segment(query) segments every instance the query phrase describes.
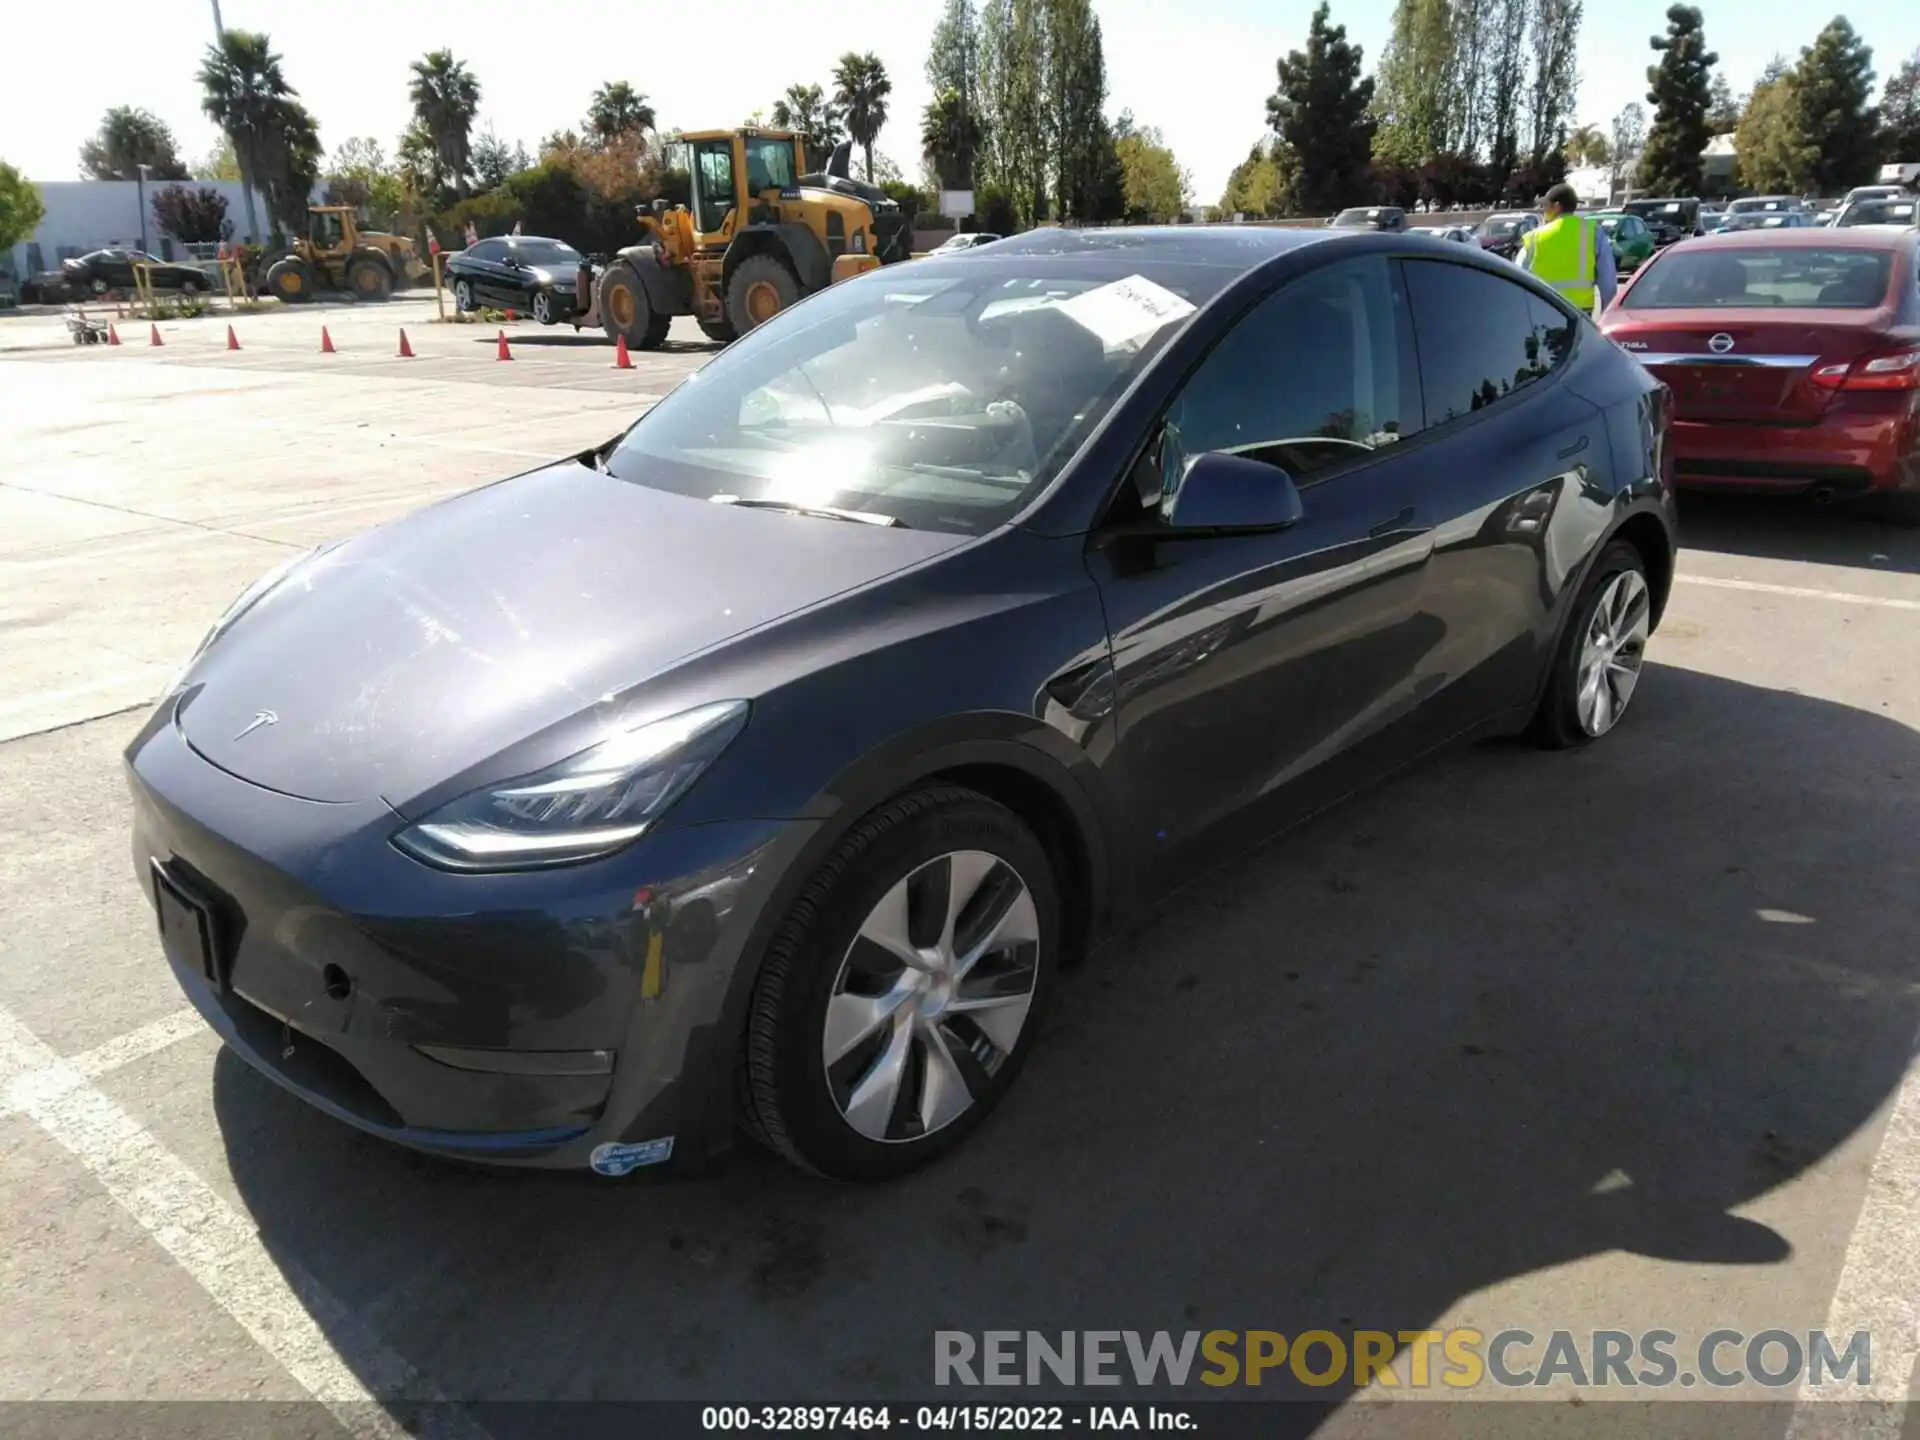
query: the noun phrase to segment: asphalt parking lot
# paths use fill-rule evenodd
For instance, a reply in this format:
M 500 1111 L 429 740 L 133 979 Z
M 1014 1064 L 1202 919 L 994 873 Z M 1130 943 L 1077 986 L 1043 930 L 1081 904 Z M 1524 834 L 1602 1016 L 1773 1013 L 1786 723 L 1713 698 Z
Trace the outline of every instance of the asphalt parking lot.
M 855 1190 L 805 1179 L 751 1150 L 717 1179 L 662 1185 L 457 1169 L 384 1146 L 305 1108 L 223 1053 L 173 989 L 131 866 L 119 755 L 151 700 L 229 598 L 284 555 L 608 437 L 713 352 L 692 330 L 621 372 L 600 337 L 512 326 L 513 361 L 496 361 L 493 328 L 435 323 L 431 301 L 240 315 L 228 352 L 224 317 L 121 329 L 121 348 L 73 347 L 55 318 L 0 318 L 0 796 L 0 1222 L 0 1401 L 298 1401 L 288 1433 L 392 1434 L 402 1400 L 462 1401 L 468 1434 L 544 1433 L 512 1400 L 855 1400 L 929 1395 L 935 1330 L 1351 1329 L 1872 1333 L 1871 1401 L 1903 1401 L 1920 1355 L 1920 687 L 1920 533 L 1799 506 L 1690 502 L 1679 579 L 1632 715 L 1603 745 L 1574 755 L 1490 745 L 1434 761 L 1214 874 L 1066 978 L 1020 1089 L 962 1154 L 898 1186 Z M 1381 1405 L 1335 1390 L 1308 1394 L 1284 1422 L 1324 1436 L 1569 1433 L 1615 1399 L 1607 1434 L 1898 1437 L 1901 1412 L 1844 1410 L 1813 1390 L 1748 1383 L 1613 1395 L 1556 1381 L 1472 1405 Z

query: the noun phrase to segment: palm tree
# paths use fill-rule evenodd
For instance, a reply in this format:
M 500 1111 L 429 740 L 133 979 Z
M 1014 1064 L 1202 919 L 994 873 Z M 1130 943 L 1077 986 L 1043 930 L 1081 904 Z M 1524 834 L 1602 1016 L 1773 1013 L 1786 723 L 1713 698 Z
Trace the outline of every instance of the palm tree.
M 957 91 L 948 89 L 941 92 L 924 110 L 922 128 L 923 155 L 944 189 L 970 189 L 972 184 L 974 165 L 983 141 L 982 127 Z
M 481 89 L 473 74 L 446 49 L 435 51 L 412 63 L 409 96 L 417 123 L 433 139 L 436 186 L 451 177 L 457 194 L 463 197 L 468 194 L 470 135 L 479 105 Z
M 260 239 L 253 188 L 282 117 L 279 102 L 296 94 L 283 75 L 280 56 L 272 50 L 267 34 L 228 28 L 206 52 L 197 77 L 204 90 L 202 109 L 229 137 L 240 168 L 250 241 Z
M 850 51 L 841 57 L 834 71 L 835 101 L 844 115 L 848 133 L 862 148 L 867 181 L 872 182 L 874 170 L 873 150 L 875 141 L 887 118 L 887 99 L 891 92 L 891 83 L 882 61 L 872 52 L 862 54 Z
M 1585 164 L 1606 165 L 1611 157 L 1611 149 L 1606 138 L 1594 124 L 1583 124 L 1566 139 L 1564 153 L 1568 162 L 1576 166 Z
M 627 81 L 614 81 L 599 87 L 593 94 L 584 127 L 604 142 L 624 136 L 639 136 L 656 128 L 655 112 L 644 94 L 635 91 Z
M 796 84 L 788 87 L 783 96 L 771 108 L 771 122 L 776 127 L 798 131 L 806 135 L 812 143 L 808 147 L 810 154 L 813 150 L 830 151 L 842 136 L 841 117 L 834 103 L 826 97 L 821 86 Z

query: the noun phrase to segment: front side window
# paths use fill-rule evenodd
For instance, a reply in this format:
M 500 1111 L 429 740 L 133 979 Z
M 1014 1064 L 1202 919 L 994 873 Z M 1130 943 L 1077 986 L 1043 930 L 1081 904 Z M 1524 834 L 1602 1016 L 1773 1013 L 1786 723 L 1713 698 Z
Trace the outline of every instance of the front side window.
M 487 240 L 475 245 L 467 252 L 473 260 L 495 264 L 502 259 L 505 249 L 504 243 L 496 240 Z
M 790 140 L 759 137 L 745 140 L 746 161 L 749 192 L 756 196 L 769 189 L 792 187 L 796 177 L 793 162 L 793 144 Z
M 1547 374 L 1571 349 L 1574 322 L 1521 285 L 1473 266 L 1409 260 L 1404 268 L 1420 355 L 1426 414 L 1431 425 L 1475 413 Z M 1557 318 L 1565 329 L 1562 335 L 1552 323 Z
M 558 241 L 535 240 L 521 242 L 514 247 L 514 255 L 525 264 L 532 266 L 549 267 L 578 266 L 582 257 L 573 247 Z
M 1285 285 L 1246 314 L 1207 356 L 1167 413 L 1159 456 L 1159 496 L 1143 495 L 1149 504 L 1174 492 L 1189 460 L 1208 451 L 1227 452 L 1276 464 L 1304 486 L 1364 461 L 1420 428 L 1420 412 L 1410 338 L 1388 260 L 1372 257 L 1330 265 Z
M 1677 249 L 1667 252 L 1622 296 L 1623 307 L 1636 310 L 1793 307 L 1848 309 L 1874 308 L 1886 298 L 1891 274 L 1892 254 L 1881 251 L 1782 245 L 1776 248 L 1744 247 L 1737 250 Z
M 1132 381 L 1198 307 L 1239 272 L 1232 266 L 1156 260 L 1117 252 L 1098 261 L 1023 254 L 926 260 L 834 286 L 730 346 L 641 418 L 607 459 L 607 469 L 622 480 L 713 502 L 857 512 L 919 528 L 976 534 L 1002 523 L 1047 484 Z

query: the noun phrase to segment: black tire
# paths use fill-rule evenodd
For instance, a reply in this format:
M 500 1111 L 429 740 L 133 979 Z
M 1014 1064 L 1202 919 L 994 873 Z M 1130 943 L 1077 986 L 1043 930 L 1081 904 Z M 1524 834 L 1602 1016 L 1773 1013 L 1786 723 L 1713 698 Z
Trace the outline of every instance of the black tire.
M 656 350 L 664 340 L 671 317 L 657 314 L 651 304 L 643 280 L 630 264 L 618 261 L 608 266 L 601 279 L 598 302 L 603 329 L 610 339 L 625 338 L 630 349 Z
M 531 303 L 530 314 L 535 322 L 545 327 L 554 324 L 554 302 L 552 294 L 549 290 L 543 289 L 536 292 Z
M 798 278 L 783 261 L 771 255 L 760 254 L 747 257 L 738 264 L 728 282 L 726 300 L 727 318 L 737 335 L 745 335 L 775 315 L 789 308 L 802 297 Z
M 1579 718 L 1580 655 L 1602 597 L 1617 576 L 1628 572 L 1639 577 L 1642 587 L 1647 585 L 1646 569 L 1639 550 L 1629 542 L 1615 541 L 1600 555 L 1578 597 L 1555 654 L 1547 685 L 1532 723 L 1531 737 L 1546 748 L 1563 749 L 1585 747 L 1601 736 L 1589 733 Z M 1611 733 L 1617 721 L 1601 734 Z M 1647 587 L 1648 601 L 1651 605 L 1651 588 Z
M 456 311 L 460 313 L 471 313 L 475 308 L 472 286 L 468 280 L 461 278 L 455 281 L 453 288 L 453 295 Z
M 383 260 L 368 256 L 353 260 L 347 271 L 348 286 L 356 301 L 377 303 L 386 301 L 391 297 L 393 286 L 392 272 Z
M 741 1053 L 738 1092 L 743 1125 L 756 1140 L 799 1166 L 837 1179 L 871 1181 L 902 1175 L 959 1145 L 993 1110 L 1015 1078 L 1040 1028 L 1062 933 L 1060 902 L 1047 852 L 1017 816 L 991 799 L 961 787 L 939 786 L 913 791 L 884 804 L 860 820 L 811 878 L 771 942 L 755 983 Z M 852 1128 L 834 1097 L 823 1056 L 828 1001 L 858 932 L 881 899 L 901 880 L 940 856 L 960 850 L 985 851 L 1011 868 L 1033 901 L 1038 940 L 1030 953 L 1034 967 L 1033 999 L 1011 1049 L 1003 1053 L 990 1074 L 975 1069 L 972 1105 L 932 1133 L 891 1140 L 871 1139 Z
M 709 340 L 724 344 L 729 343 L 738 338 L 738 333 L 730 323 L 723 321 L 711 321 L 703 318 L 696 321 L 702 332 Z
M 296 257 L 285 257 L 270 266 L 264 278 L 264 288 L 284 304 L 303 304 L 311 302 L 316 296 L 317 282 L 312 269 Z

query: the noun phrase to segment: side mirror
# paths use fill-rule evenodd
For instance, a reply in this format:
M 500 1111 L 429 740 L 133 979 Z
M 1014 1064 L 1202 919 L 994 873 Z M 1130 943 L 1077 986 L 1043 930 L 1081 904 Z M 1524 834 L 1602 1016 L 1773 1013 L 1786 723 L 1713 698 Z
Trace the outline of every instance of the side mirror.
M 1162 519 L 1172 532 L 1200 533 L 1243 530 L 1279 530 L 1298 524 L 1304 517 L 1303 502 L 1291 474 L 1276 465 L 1226 452 L 1204 452 L 1187 463 L 1176 493 L 1162 504 Z

